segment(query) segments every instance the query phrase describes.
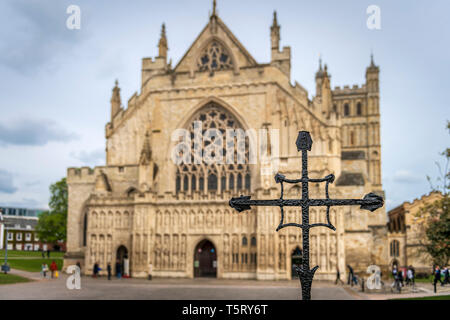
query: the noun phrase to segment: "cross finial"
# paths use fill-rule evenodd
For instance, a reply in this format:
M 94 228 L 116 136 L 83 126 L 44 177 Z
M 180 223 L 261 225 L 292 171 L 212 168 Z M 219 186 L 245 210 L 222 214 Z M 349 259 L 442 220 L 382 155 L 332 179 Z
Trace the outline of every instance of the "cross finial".
M 212 15 L 215 16 L 216 14 L 216 4 L 217 6 L 216 0 L 213 0 L 213 11 Z
M 319 56 L 319 70 L 322 71 L 322 58 L 320 53 Z
M 116 79 L 115 82 L 115 87 L 118 87 L 118 79 Z

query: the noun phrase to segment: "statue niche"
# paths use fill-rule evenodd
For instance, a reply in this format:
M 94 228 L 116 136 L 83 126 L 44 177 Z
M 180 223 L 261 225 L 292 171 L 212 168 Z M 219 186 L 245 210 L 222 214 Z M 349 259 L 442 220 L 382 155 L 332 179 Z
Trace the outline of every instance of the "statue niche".
M 139 162 L 139 185 L 142 192 L 153 190 L 157 189 L 157 184 L 158 166 L 154 161 L 152 155 L 152 151 L 150 141 L 150 135 L 147 130 L 145 137 L 143 147 L 141 151 Z

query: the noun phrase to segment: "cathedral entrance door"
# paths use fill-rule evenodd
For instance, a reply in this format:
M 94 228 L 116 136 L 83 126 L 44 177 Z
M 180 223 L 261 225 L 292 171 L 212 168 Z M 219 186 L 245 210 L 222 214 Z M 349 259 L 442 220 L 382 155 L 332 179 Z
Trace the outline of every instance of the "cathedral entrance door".
M 217 265 L 217 258 L 216 251 L 214 246 L 211 242 L 207 240 L 202 240 L 197 246 L 195 250 L 194 257 L 194 277 L 216 277 Z
M 292 279 L 297 279 L 298 277 L 298 275 L 295 268 L 296 266 L 300 267 L 302 264 L 302 252 L 300 248 L 298 247 L 296 247 L 293 252 L 291 256 L 291 265 L 292 275 Z
M 122 245 L 117 249 L 116 259 L 118 260 L 115 262 L 118 262 L 120 267 L 120 269 L 119 271 L 116 265 L 116 275 L 120 270 L 120 272 L 122 276 L 127 275 L 129 275 L 129 271 L 124 269 L 129 269 L 128 256 L 128 251 L 126 247 Z M 128 271 L 128 274 L 125 273 L 127 273 Z

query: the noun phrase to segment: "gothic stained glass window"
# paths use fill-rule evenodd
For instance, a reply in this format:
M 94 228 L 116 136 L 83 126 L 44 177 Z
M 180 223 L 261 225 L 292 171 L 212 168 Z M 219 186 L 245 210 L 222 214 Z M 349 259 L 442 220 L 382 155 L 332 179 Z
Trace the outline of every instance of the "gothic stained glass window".
M 238 193 L 242 189 L 251 190 L 251 179 L 249 163 L 249 138 L 242 139 L 245 149 L 242 153 L 244 164 L 237 164 L 238 156 L 238 139 L 234 137 L 234 143 L 231 144 L 226 138 L 226 129 L 242 129 L 242 127 L 235 117 L 222 107 L 215 103 L 211 102 L 201 109 L 194 116 L 188 128 L 191 136 L 191 163 L 182 163 L 177 167 L 175 184 L 176 188 L 176 192 L 211 191 L 222 192 L 228 190 L 234 193 Z M 209 129 L 217 129 L 222 133 L 223 137 L 222 141 L 223 163 L 206 164 L 203 160 L 201 163 L 196 162 L 195 145 L 199 144 L 201 151 L 200 155 L 205 153 L 205 148 L 209 145 L 215 142 L 204 138 L 197 142 L 194 138 L 194 121 L 201 121 L 203 135 Z M 226 164 L 227 157 L 233 153 L 234 164 Z M 233 148 L 229 155 L 226 154 L 227 146 Z M 214 158 L 214 153 L 210 155 Z
M 233 63 L 230 55 L 228 52 L 218 41 L 214 40 L 205 48 L 199 58 L 198 63 L 198 67 L 200 71 L 211 71 L 231 69 L 233 67 Z

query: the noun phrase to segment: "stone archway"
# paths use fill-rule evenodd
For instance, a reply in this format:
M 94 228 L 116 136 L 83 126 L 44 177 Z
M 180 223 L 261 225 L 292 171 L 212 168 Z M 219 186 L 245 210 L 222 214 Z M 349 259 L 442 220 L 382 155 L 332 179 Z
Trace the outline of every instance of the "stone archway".
M 298 277 L 298 275 L 295 268 L 296 266 L 300 267 L 302 264 L 302 253 L 301 249 L 297 246 L 292 252 L 291 257 L 291 278 L 293 279 L 297 279 Z
M 194 277 L 217 277 L 217 253 L 213 243 L 208 240 L 204 239 L 204 240 L 200 241 L 196 247 L 194 253 Z
M 121 276 L 129 276 L 129 262 L 128 249 L 123 245 L 122 245 L 118 247 L 116 254 L 116 267 L 115 271 L 116 275 L 120 272 Z M 117 267 L 117 262 L 120 267 L 119 271 Z

